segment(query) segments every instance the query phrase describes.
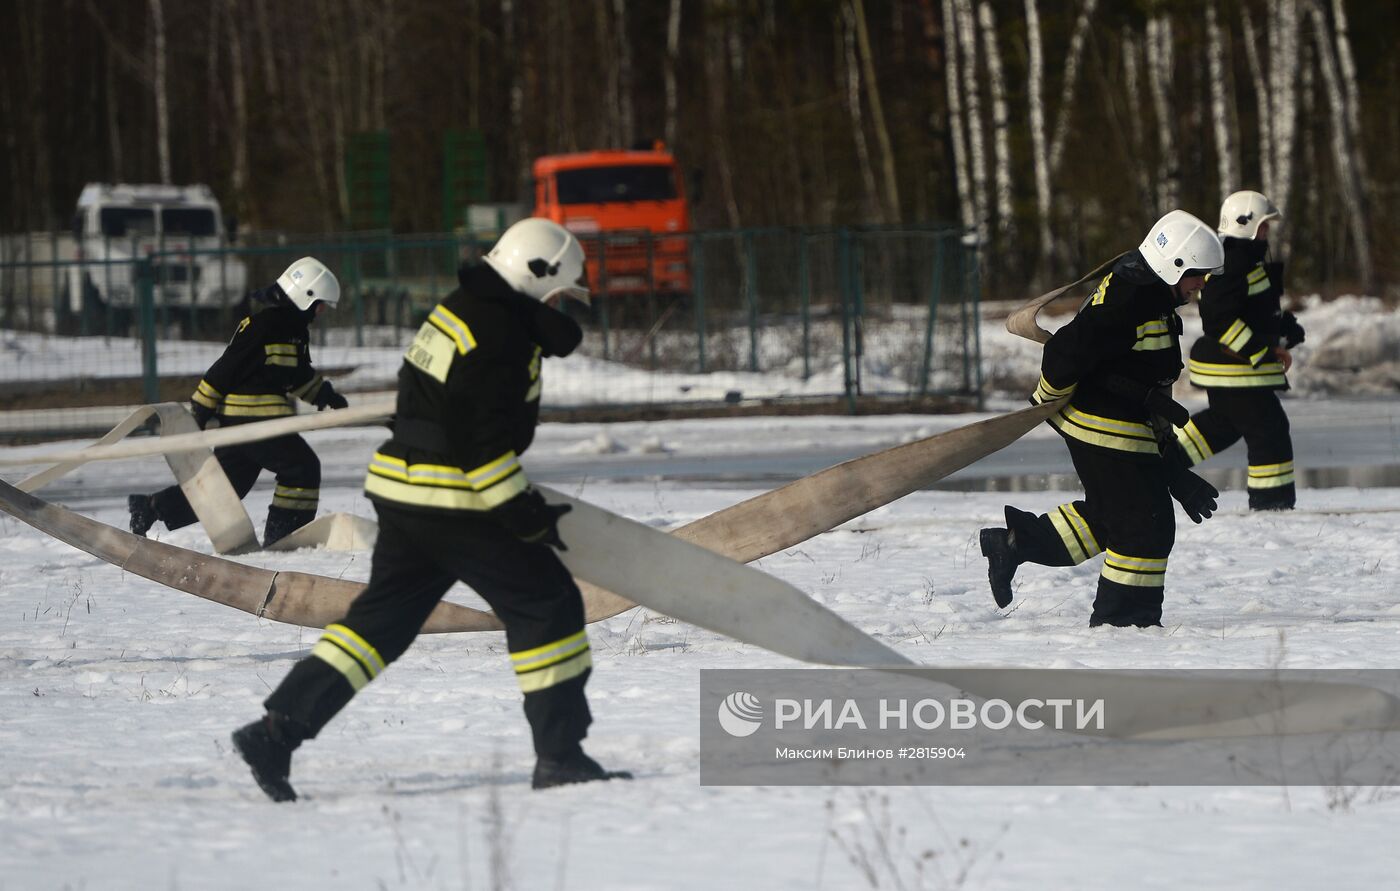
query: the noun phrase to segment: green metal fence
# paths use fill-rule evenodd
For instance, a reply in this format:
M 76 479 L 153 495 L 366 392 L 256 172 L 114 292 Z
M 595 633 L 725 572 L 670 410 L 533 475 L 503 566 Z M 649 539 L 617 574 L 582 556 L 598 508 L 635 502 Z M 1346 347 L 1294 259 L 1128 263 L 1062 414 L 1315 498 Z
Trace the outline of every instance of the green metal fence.
M 942 397 L 977 403 L 982 392 L 976 259 L 954 230 L 938 228 L 773 228 L 652 236 L 630 232 L 584 238 L 594 296 L 590 307 L 569 306 L 587 334 L 576 356 L 546 366 L 545 410 L 614 415 L 639 408 L 653 414 L 715 406 L 787 406 L 808 402 L 823 410 L 854 411 L 880 400 L 919 409 Z M 270 284 L 292 260 L 311 254 L 328 263 L 342 282 L 342 302 L 313 326 L 313 359 L 351 394 L 392 390 L 403 350 L 431 308 L 456 286 L 457 266 L 479 257 L 491 242 L 468 235 L 394 236 L 383 232 L 300 239 L 262 234 L 225 247 L 171 252 L 156 244 L 112 245 L 102 259 L 78 256 L 62 235 L 43 234 L 0 239 L 0 437 L 11 440 L 87 434 L 109 427 L 133 405 L 165 399 L 185 400 L 245 313 L 245 291 Z

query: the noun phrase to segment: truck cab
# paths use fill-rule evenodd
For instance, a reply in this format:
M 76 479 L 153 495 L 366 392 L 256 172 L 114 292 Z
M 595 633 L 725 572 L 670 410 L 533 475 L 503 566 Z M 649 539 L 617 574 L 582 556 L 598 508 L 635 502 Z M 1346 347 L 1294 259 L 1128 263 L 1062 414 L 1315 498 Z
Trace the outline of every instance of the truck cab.
M 534 215 L 551 219 L 575 233 L 586 251 L 588 280 L 596 294 L 616 296 L 654 293 L 688 295 L 692 289 L 687 237 L 692 223 L 682 177 L 672 154 L 659 142 L 648 149 L 608 150 L 544 156 L 533 161 L 535 202 Z
M 155 305 L 186 308 L 192 320 L 237 304 L 246 290 L 247 271 L 242 260 L 222 253 L 203 253 L 227 247 L 230 237 L 218 200 L 207 185 L 116 184 L 90 183 L 80 193 L 72 222 L 77 264 L 70 268 L 58 309 L 60 326 L 76 330 L 78 320 L 104 314 L 125 320 L 118 327 L 125 327 L 138 304 L 136 260 L 155 255 Z

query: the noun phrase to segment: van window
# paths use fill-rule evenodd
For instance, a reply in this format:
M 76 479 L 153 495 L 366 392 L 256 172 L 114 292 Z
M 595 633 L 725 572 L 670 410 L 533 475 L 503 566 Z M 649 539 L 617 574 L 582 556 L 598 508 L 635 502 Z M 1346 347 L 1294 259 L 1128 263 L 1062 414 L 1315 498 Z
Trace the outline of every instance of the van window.
M 168 236 L 182 236 L 199 237 L 214 236 L 217 232 L 217 222 L 214 212 L 207 208 L 168 208 L 161 211 L 162 231 Z
M 130 235 L 154 235 L 156 231 L 156 214 L 148 207 L 103 207 L 99 218 L 102 222 L 102 235 L 108 238 L 124 238 Z
M 673 167 L 662 165 L 621 165 L 581 169 L 562 170 L 557 173 L 557 195 L 560 204 L 597 204 L 615 202 L 658 201 L 676 200 L 677 196 Z

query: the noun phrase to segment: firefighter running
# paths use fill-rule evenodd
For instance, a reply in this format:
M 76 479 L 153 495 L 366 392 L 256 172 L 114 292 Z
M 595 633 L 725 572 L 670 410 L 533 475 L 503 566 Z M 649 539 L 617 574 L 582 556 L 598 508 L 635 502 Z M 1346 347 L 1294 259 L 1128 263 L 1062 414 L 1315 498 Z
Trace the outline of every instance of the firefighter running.
M 1188 423 L 1189 412 L 1171 399 L 1170 388 L 1182 369 L 1179 339 L 1183 328 L 1176 310 L 1224 260 L 1220 240 L 1206 224 L 1184 211 L 1173 210 L 1157 222 L 1137 250 L 1123 256 L 1085 301 L 1074 318 L 1052 335 L 1043 350 L 1042 375 L 1030 402 L 1040 404 L 1069 396 L 1068 403 L 1047 421 L 1064 437 L 1086 496 L 1040 516 L 1006 506 L 1006 527 L 981 530 L 980 547 L 989 562 L 989 582 L 999 608 L 1012 601 L 1011 581 L 1019 564 L 1027 562 L 1053 566 L 1077 565 L 1101 553 L 1105 555 L 1089 625 L 1160 626 L 1166 569 L 1175 534 L 1173 496 L 1198 524 L 1215 510 L 1216 490 L 1193 473 L 1170 428 Z
M 520 687 L 537 757 L 533 788 L 631 776 L 603 769 L 580 748 L 591 718 L 584 688 L 592 667 L 581 593 L 554 549 L 565 549 L 556 525 L 566 506 L 550 506 L 529 483 L 518 458 L 532 442 L 538 418 L 542 356 L 567 356 L 582 340 L 579 325 L 549 303 L 568 296 L 587 301 L 587 291 L 576 285 L 584 270 L 584 252 L 573 234 L 553 222 L 532 217 L 511 226 L 482 261 L 459 270 L 459 287 L 434 309 L 407 350 L 401 370 L 394 433 L 370 461 L 364 489 L 378 512 L 379 528 L 368 586 L 265 701 L 265 717 L 235 731 L 233 741 L 261 788 L 275 801 L 296 800 L 289 778 L 292 751 L 316 734 L 361 690 L 406 650 L 452 583 L 461 580 L 485 599 L 505 625 L 507 648 Z
M 1224 272 L 1210 277 L 1202 290 L 1199 307 L 1205 335 L 1192 346 L 1188 367 L 1192 385 L 1205 389 L 1210 405 L 1175 433 L 1193 466 L 1244 439 L 1248 456 L 1247 494 L 1251 510 L 1293 509 L 1296 500 L 1292 446 L 1288 419 L 1276 392 L 1289 388 L 1285 375 L 1292 363 L 1291 348 L 1304 341 L 1304 331 L 1292 313 L 1281 310 L 1282 263 L 1270 260 L 1268 238 L 1271 222 L 1277 225 L 1282 218 L 1277 208 L 1261 192 L 1243 191 L 1230 195 L 1222 205 L 1219 230 L 1224 246 Z
M 250 314 L 241 321 L 225 351 L 206 372 L 192 396 L 191 410 L 201 430 L 215 417 L 223 427 L 295 415 L 294 397 L 316 406 L 317 410 L 347 408 L 347 400 L 311 365 L 308 326 L 322 312 L 337 305 L 341 289 L 334 274 L 318 260 L 307 256 L 290 265 L 273 285 L 249 294 Z M 314 519 L 318 507 L 321 469 L 317 455 L 302 437 L 296 434 L 216 449 L 214 453 L 239 498 L 246 496 L 264 469 L 276 474 L 276 484 L 264 531 L 263 544 L 268 546 Z M 158 519 L 173 531 L 196 522 L 196 515 L 178 484 L 149 495 L 131 495 L 128 499 L 131 532 L 144 537 Z

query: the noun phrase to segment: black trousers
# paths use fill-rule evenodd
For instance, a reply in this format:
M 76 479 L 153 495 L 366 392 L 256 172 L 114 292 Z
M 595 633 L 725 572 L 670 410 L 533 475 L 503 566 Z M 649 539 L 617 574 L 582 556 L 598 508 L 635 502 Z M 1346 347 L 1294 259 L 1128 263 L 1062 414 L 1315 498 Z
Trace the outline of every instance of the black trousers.
M 1053 566 L 1078 565 L 1102 552 L 1106 555 L 1089 624 L 1136 625 L 1160 625 L 1167 560 L 1174 543 L 1175 515 L 1163 461 L 1087 445 L 1066 439 L 1073 462 L 1085 491 L 1084 499 L 1071 502 L 1039 516 L 1006 506 L 1007 527 L 1014 533 L 1016 553 L 1023 561 Z
M 1254 509 L 1286 509 L 1295 506 L 1296 496 L 1293 457 L 1289 421 L 1276 391 L 1268 388 L 1207 388 L 1209 407 L 1193 415 L 1186 428 L 1177 429 L 1177 437 L 1193 464 L 1198 464 L 1235 444 L 1241 438 L 1245 439 L 1249 467 L 1247 485 L 1250 507 Z
M 267 709 L 290 717 L 305 738 L 314 737 L 370 680 L 407 650 L 434 608 L 454 582 L 462 581 L 484 598 L 505 625 L 507 647 L 524 695 L 524 709 L 538 755 L 565 755 L 577 748 L 592 720 L 584 691 L 591 665 L 581 595 L 569 572 L 549 545 L 524 543 L 487 518 L 432 515 L 377 504 L 380 527 L 368 586 L 354 601 L 344 619 L 329 626 L 310 656 L 301 660 L 265 702 Z
M 214 453 L 240 500 L 247 495 L 264 469 L 275 473 L 277 485 L 273 500 L 274 514 L 281 511 L 297 514 L 301 524 L 313 518 L 318 506 L 321 469 L 319 458 L 311 447 L 301 436 L 293 434 L 260 441 L 215 449 Z M 178 485 L 173 485 L 151 495 L 153 505 L 159 517 L 171 531 L 193 524 L 197 518 L 186 497 Z

